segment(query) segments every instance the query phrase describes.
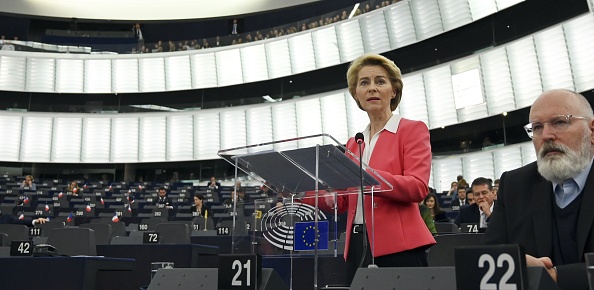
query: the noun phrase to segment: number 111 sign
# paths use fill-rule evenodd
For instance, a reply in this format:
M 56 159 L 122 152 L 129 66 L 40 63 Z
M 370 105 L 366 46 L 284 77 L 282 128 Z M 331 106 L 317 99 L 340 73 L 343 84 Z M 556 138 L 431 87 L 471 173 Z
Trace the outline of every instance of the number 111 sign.
M 511 245 L 466 246 L 455 248 L 455 266 L 457 290 L 464 290 L 489 289 L 496 290 L 528 290 L 528 279 L 525 255 L 523 249 L 518 245 Z

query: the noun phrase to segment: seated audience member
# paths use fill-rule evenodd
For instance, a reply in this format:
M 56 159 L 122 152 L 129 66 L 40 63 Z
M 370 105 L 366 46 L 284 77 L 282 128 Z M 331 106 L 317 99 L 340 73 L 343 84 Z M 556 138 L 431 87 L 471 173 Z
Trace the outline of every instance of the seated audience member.
M 236 191 L 231 192 L 231 197 L 232 198 L 225 200 L 225 204 L 230 205 L 233 203 L 233 199 L 237 199 L 237 203 L 239 203 L 243 204 L 247 202 L 248 202 L 248 198 L 245 194 L 245 190 L 241 185 L 240 181 L 237 181 L 236 186 Z
M 499 187 L 500 179 L 496 179 L 494 180 L 494 184 L 493 188 L 495 196 L 495 200 L 497 200 L 497 194 Z
M 447 222 L 448 220 L 445 212 L 441 210 L 441 209 L 436 196 L 432 193 L 430 192 L 424 199 L 422 203 L 427 206 L 427 207 L 430 211 L 432 219 L 436 222 Z
M 522 246 L 526 255 L 527 266 L 543 266 L 561 289 L 588 289 L 588 279 L 584 257 L 584 253 L 594 252 L 594 234 L 592 206 L 594 202 L 594 175 L 592 168 L 594 153 L 594 115 L 589 101 L 579 93 L 561 89 L 543 92 L 534 102 L 529 113 L 529 123 L 524 127 L 534 146 L 536 154 L 536 161 L 514 170 L 502 173 L 498 195 L 498 201 L 484 238 L 485 244 L 518 244 Z
M 486 228 L 490 219 L 494 204 L 494 195 L 492 189 L 492 183 L 491 179 L 480 177 L 474 180 L 472 184 L 472 192 L 474 193 L 476 202 L 467 207 L 461 208 L 457 217 L 454 223 L 459 226 L 464 223 L 469 223 L 478 224 L 480 228 Z
M 167 191 L 164 187 L 160 187 L 158 190 L 158 197 L 155 201 L 155 206 L 156 204 L 158 208 L 164 208 L 173 209 L 173 203 L 169 197 L 167 197 Z
M 31 190 L 36 190 L 36 185 L 33 181 L 33 177 L 31 175 L 27 175 L 25 178 L 25 180 L 21 183 L 20 188 L 20 189 Z
M 198 214 L 198 216 L 202 216 L 202 217 L 206 216 L 207 208 L 205 204 L 203 202 L 204 198 L 202 194 L 198 193 L 196 193 L 193 198 L 194 203 L 193 204 L 191 207 L 191 211 L 193 212 L 197 212 Z
M 267 182 L 265 182 L 260 188 L 260 189 L 257 194 L 258 194 L 259 197 L 275 197 L 277 196 L 277 192 L 273 189 L 271 189 L 271 185 Z
M 25 217 L 22 219 L 20 219 L 10 214 L 2 214 L 4 215 L 0 215 L 0 224 L 19 224 L 28 226 L 32 227 L 38 224 L 43 224 L 49 221 L 49 219 L 43 218 L 39 218 L 33 219 Z
M 468 202 L 466 194 L 466 188 L 461 187 L 457 189 L 457 198 L 451 201 L 451 208 L 456 211 L 460 209 L 460 207 L 468 204 Z
M 451 196 L 456 194 L 455 193 L 458 187 L 458 185 L 457 181 L 453 181 L 451 184 L 451 188 L 449 190 L 447 194 L 447 196 Z
M 474 193 L 471 191 L 470 191 L 466 193 L 466 198 L 469 206 L 470 205 L 471 205 L 475 203 Z
M 9 42 L 11 41 L 5 40 L 2 45 L 1 51 L 2 50 L 14 51 L 15 49 L 14 45 L 13 45 Z
M 208 189 L 212 191 L 220 194 L 221 190 L 221 185 L 220 183 L 216 181 L 216 177 L 213 176 L 209 179 L 211 180 L 207 183 Z
M 77 181 L 72 181 L 69 185 L 66 190 L 66 192 L 71 192 L 72 196 L 78 196 L 80 193 L 80 188 Z
M 433 221 L 432 213 L 426 205 L 420 202 L 419 207 L 420 213 L 426 225 L 430 232 L 434 235 L 438 234 L 437 233 L 434 220 Z

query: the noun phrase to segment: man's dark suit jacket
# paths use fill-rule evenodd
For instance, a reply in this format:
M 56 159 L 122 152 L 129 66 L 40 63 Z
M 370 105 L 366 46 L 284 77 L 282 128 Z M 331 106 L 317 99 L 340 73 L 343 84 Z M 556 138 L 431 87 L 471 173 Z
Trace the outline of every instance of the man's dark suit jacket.
M 484 243 L 489 244 L 507 244 L 514 243 L 523 246 L 526 254 L 536 257 L 552 257 L 553 251 L 553 207 L 555 199 L 551 182 L 544 179 L 537 171 L 537 164 L 534 162 L 515 170 L 503 173 L 500 183 L 497 202 L 484 237 Z M 582 193 L 583 195 L 576 228 L 577 246 L 581 263 L 562 265 L 556 265 L 558 276 L 558 284 L 561 289 L 588 289 L 586 266 L 583 262 L 585 253 L 594 252 L 594 231 L 593 227 L 594 215 L 592 208 L 594 204 L 594 173 L 590 171 Z
M 458 198 L 454 198 L 456 199 L 452 200 L 450 205 L 451 207 L 456 206 L 460 207 L 460 200 Z M 469 200 L 465 199 L 465 205 L 469 205 L 468 201 Z
M 477 204 L 475 203 L 461 208 L 460 209 L 459 214 L 454 222 L 458 227 L 463 223 L 474 223 L 479 224 L 480 222 L 480 212 Z

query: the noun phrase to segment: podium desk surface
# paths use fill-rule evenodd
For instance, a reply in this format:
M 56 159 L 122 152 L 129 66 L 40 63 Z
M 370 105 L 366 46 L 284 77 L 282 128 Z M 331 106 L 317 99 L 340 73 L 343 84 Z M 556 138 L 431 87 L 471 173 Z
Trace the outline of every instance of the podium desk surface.
M 108 287 L 117 287 L 117 281 L 111 281 L 105 276 L 100 275 L 101 272 L 110 273 L 117 271 L 131 271 L 135 269 L 135 260 L 127 258 L 112 258 L 96 256 L 84 256 L 72 257 L 58 256 L 56 257 L 4 257 L 0 258 L 0 284 L 3 290 L 20 289 L 45 289 L 49 290 L 68 289 L 81 289 L 85 290 L 98 289 L 97 285 L 102 284 Z

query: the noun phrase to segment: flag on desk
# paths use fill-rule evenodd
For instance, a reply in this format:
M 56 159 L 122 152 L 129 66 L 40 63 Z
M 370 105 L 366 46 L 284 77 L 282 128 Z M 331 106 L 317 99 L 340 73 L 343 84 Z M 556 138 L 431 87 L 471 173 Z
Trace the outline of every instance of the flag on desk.
M 295 223 L 294 230 L 294 237 L 293 241 L 294 245 L 294 250 L 299 251 L 314 250 L 316 236 L 315 231 L 315 221 L 309 221 L 307 222 L 299 222 Z M 318 243 L 318 250 L 324 250 L 328 249 L 328 243 L 329 239 L 328 226 L 329 225 L 328 221 L 318 221 L 318 231 L 317 235 Z
M 119 222 L 119 218 L 116 212 L 112 218 L 112 222 Z
M 58 194 L 58 198 L 62 198 L 64 194 L 65 193 L 61 192 Z
M 90 205 L 88 204 L 85 209 L 87 212 L 91 212 L 92 209 Z
M 25 204 L 26 204 L 30 201 L 29 200 L 28 196 L 25 196 L 23 202 Z
M 72 211 L 68 216 L 66 221 L 69 223 L 72 222 L 72 221 L 74 217 Z
M 22 212 L 18 218 L 20 220 L 24 220 L 25 217 L 23 213 Z
M 101 196 L 100 201 L 103 206 L 105 203 L 103 198 Z
M 127 209 L 127 211 L 131 213 L 132 211 L 130 204 L 128 204 Z
M 45 206 L 45 210 L 47 213 L 50 209 L 49 205 L 47 203 Z

